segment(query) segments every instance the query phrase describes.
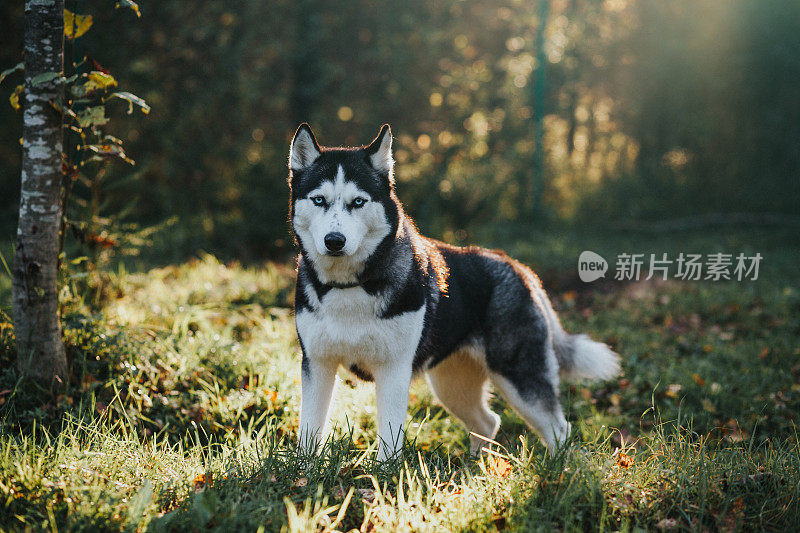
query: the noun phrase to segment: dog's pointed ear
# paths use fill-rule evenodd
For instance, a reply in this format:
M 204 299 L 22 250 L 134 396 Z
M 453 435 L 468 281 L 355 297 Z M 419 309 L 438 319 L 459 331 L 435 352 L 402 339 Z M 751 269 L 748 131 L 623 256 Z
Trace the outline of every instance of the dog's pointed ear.
M 299 127 L 296 132 L 291 143 L 289 161 L 289 168 L 294 171 L 299 171 L 304 169 L 311 165 L 321 154 L 321 149 L 317 142 L 312 130 L 307 123 L 303 123 Z
M 392 136 L 389 124 L 384 124 L 376 138 L 365 148 L 370 164 L 377 170 L 384 172 L 388 172 L 391 176 L 394 162 L 392 156 Z

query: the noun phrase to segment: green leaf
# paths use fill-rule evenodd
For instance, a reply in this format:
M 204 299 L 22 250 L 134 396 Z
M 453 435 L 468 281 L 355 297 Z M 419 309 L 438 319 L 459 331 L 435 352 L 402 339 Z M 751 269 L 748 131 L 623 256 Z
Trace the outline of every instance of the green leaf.
M 25 63 L 21 62 L 14 66 L 0 73 L 0 85 L 6 77 L 18 71 L 24 71 L 24 64 Z
M 120 0 L 116 2 L 115 8 L 129 8 L 135 12 L 137 16 L 137 18 L 141 18 L 141 14 L 140 12 L 138 3 L 130 0 Z
M 61 72 L 46 72 L 36 76 L 32 78 L 31 83 L 34 85 L 39 85 L 48 83 L 52 81 L 61 77 Z
M 139 106 L 144 114 L 149 114 L 151 109 L 149 105 L 145 101 L 145 100 L 131 93 L 127 92 L 115 92 L 110 95 L 110 97 L 116 97 L 127 101 L 129 105 L 127 113 L 130 114 L 133 112 L 133 104 Z
M 105 106 L 96 106 L 94 107 L 90 107 L 82 111 L 78 115 L 78 120 L 80 127 L 101 126 L 106 124 L 109 120 L 105 115 Z

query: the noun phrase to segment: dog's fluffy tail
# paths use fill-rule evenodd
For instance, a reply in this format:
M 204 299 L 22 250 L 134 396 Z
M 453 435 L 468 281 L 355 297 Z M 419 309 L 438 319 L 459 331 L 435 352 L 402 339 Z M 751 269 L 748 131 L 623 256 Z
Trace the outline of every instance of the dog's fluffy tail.
M 620 360 L 619 355 L 612 351 L 607 345 L 592 340 L 584 334 L 576 335 L 565 334 L 559 339 L 554 339 L 554 345 L 559 365 L 559 374 L 563 379 L 572 380 L 608 380 L 620 374 Z
M 621 371 L 619 355 L 613 351 L 605 344 L 594 341 L 584 334 L 569 334 L 565 332 L 549 300 L 542 290 L 539 294 L 544 310 L 553 332 L 553 343 L 556 357 L 559 367 L 559 374 L 562 379 L 573 381 L 584 380 L 607 380 L 618 376 Z

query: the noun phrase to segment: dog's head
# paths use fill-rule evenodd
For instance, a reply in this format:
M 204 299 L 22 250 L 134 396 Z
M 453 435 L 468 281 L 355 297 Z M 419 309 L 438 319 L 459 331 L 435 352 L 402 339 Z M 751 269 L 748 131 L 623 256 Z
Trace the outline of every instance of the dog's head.
M 397 231 L 399 219 L 399 206 L 394 195 L 393 160 L 391 151 L 392 137 L 389 125 L 384 125 L 375 139 L 367 146 L 355 148 L 324 148 L 319 145 L 310 127 L 304 123 L 298 129 L 291 143 L 289 159 L 291 198 L 291 219 L 295 235 L 304 255 L 310 259 L 324 282 L 352 282 L 382 241 Z

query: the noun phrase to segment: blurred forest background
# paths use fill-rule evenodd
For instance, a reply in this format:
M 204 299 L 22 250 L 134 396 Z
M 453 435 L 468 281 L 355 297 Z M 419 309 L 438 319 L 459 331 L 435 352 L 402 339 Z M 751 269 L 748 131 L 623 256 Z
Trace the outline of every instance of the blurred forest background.
M 554 0 L 543 14 L 538 2 L 497 0 L 392 2 L 349 0 L 140 2 L 142 18 L 105 0 L 67 0 L 68 10 L 94 15 L 95 28 L 65 51 L 75 59 L 85 55 L 111 71 L 123 86 L 147 100 L 153 112 L 124 117 L 125 103 L 109 106 L 112 119 L 106 131 L 126 141 L 126 152 L 137 164 L 114 163 L 93 185 L 79 183 L 73 192 L 78 209 L 89 209 L 93 196 L 96 225 L 139 226 L 169 225 L 155 236 L 148 254 L 159 262 L 179 261 L 202 250 L 246 260 L 286 256 L 292 249 L 287 220 L 287 144 L 299 122 L 309 121 L 323 145 L 367 144 L 386 121 L 394 128 L 399 194 L 425 233 L 456 243 L 501 240 L 503 232 L 531 226 L 599 228 L 713 213 L 767 213 L 796 216 L 800 210 L 800 3 L 794 0 L 729 1 L 663 0 Z M 19 193 L 21 119 L 9 105 L 0 105 L 0 238 L 10 241 L 15 231 Z M 544 20 L 545 85 L 538 85 L 545 110 L 543 196 L 535 202 L 534 130 L 536 47 L 540 19 Z M 9 67 L 20 60 L 24 20 L 22 2 L 1 3 L 0 66 Z M 10 83 L 3 87 L 4 98 L 14 90 Z
M 19 206 L 22 117 L 12 107 L 23 76 L 13 72 L 0 89 L 0 530 L 161 531 L 315 530 L 323 524 L 343 530 L 590 530 L 788 531 L 800 524 L 800 268 L 800 0 L 356 0 L 194 1 L 66 0 L 65 83 L 66 220 L 58 299 L 68 370 L 63 394 L 42 395 L 39 381 L 20 379 L 11 308 L 11 258 Z M 375 425 L 373 388 L 344 376 L 337 405 L 338 427 L 322 461 L 306 457 L 294 445 L 298 427 L 301 358 L 291 311 L 293 275 L 288 259 L 294 252 L 287 217 L 288 141 L 305 120 L 325 145 L 369 143 L 384 122 L 393 126 L 398 194 L 424 234 L 454 243 L 497 246 L 538 270 L 568 331 L 586 332 L 621 353 L 625 376 L 595 385 L 563 384 L 561 397 L 578 446 L 551 459 L 502 397 L 491 400 L 502 419 L 502 456 L 467 457 L 469 437 L 419 382 L 410 393 L 410 441 L 402 461 L 386 467 L 370 461 Z M 575 259 L 588 248 L 611 260 L 621 252 L 759 254 L 764 260 L 758 281 L 663 280 L 579 282 Z M 22 0 L 0 1 L 0 73 L 20 62 L 25 16 Z M 73 13 L 93 16 L 92 28 L 80 37 Z M 80 128 L 88 140 L 76 147 Z

